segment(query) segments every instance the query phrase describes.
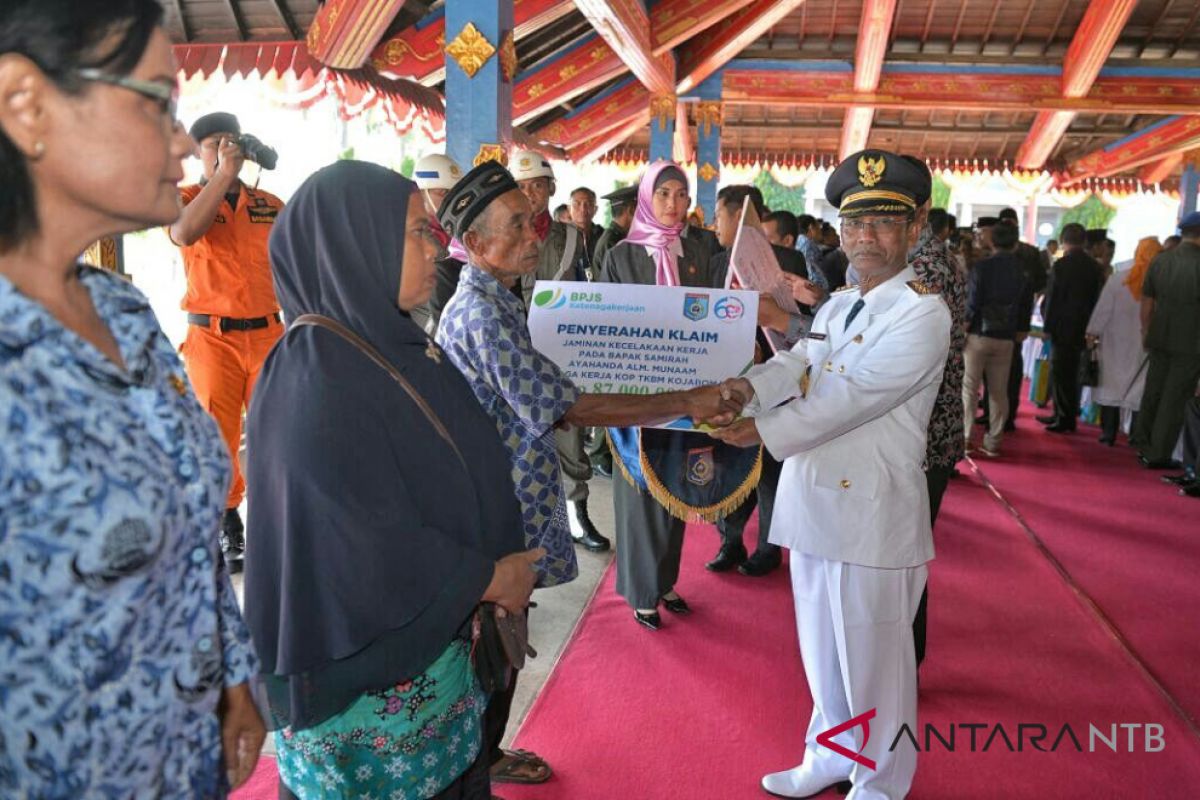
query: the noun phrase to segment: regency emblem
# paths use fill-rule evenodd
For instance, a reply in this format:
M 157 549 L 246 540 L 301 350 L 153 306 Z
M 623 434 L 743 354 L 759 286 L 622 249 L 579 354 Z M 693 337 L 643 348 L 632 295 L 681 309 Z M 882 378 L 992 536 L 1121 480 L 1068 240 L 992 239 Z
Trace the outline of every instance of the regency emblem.
M 450 43 L 445 49 L 446 54 L 450 56 L 467 75 L 472 78 L 496 52 L 495 48 L 479 30 L 470 21 Z
M 858 164 L 858 171 L 860 183 L 867 188 L 871 188 L 877 184 L 883 177 L 886 167 L 885 157 L 869 158 L 865 155 L 860 157 Z

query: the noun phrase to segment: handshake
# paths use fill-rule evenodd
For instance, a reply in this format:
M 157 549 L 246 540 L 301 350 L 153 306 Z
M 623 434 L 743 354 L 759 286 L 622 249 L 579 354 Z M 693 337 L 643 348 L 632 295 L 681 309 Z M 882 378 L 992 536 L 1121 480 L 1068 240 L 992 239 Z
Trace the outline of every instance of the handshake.
M 696 423 L 721 428 L 731 425 L 754 396 L 754 390 L 749 381 L 743 378 L 731 378 L 721 383 L 698 387 L 685 392 L 685 397 L 688 407 L 688 414 Z

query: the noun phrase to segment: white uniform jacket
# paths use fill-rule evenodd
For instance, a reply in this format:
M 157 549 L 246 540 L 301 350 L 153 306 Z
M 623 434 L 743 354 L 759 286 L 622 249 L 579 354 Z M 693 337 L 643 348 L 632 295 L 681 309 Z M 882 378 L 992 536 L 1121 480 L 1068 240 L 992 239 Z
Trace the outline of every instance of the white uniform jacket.
M 900 568 L 920 565 L 933 558 L 928 492 L 923 470 L 927 430 L 950 343 L 951 315 L 941 296 L 924 292 L 911 267 L 862 296 L 856 288 L 835 293 L 818 312 L 806 339 L 746 373 L 757 394 L 745 413 L 757 417 L 758 432 L 772 456 L 784 462 L 771 528 L 770 542 L 815 556 L 877 568 Z M 866 303 L 846 329 L 847 315 L 860 296 Z

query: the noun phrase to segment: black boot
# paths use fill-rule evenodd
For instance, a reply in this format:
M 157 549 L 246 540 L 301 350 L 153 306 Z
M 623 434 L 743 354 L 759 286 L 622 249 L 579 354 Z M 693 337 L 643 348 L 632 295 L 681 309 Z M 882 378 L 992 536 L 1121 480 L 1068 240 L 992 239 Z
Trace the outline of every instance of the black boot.
M 747 552 L 743 544 L 739 541 L 724 541 L 715 558 L 706 564 L 706 569 L 715 572 L 724 572 L 734 569 L 743 563 L 747 557 Z
M 765 552 L 761 549 L 757 550 L 742 564 L 738 568 L 738 573 L 750 577 L 763 577 L 779 567 L 782 559 L 780 549 L 771 545 L 771 549 Z
M 568 501 L 568 515 L 572 538 L 575 543 L 581 545 L 590 552 L 603 552 L 609 550 L 611 546 L 610 540 L 599 533 L 590 519 L 587 507 L 587 498 L 577 501 Z
M 244 525 L 237 508 L 230 508 L 225 511 L 222 520 L 219 540 L 221 551 L 231 574 L 240 572 L 246 545 L 244 533 Z
M 1109 446 L 1114 446 L 1118 433 L 1120 417 L 1120 411 L 1118 407 L 1104 405 L 1100 409 L 1102 435 L 1098 441 Z

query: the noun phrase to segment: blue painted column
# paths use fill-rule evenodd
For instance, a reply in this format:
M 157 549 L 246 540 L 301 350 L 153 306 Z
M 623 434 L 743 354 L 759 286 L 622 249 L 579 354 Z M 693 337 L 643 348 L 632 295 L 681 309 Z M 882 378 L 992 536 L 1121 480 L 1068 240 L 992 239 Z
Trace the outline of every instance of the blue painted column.
M 676 97 L 672 95 L 654 95 L 650 101 L 651 110 L 649 159 L 651 163 L 660 160 L 669 160 L 673 159 L 676 109 Z
M 1181 205 L 1179 219 L 1197 210 L 1197 200 L 1200 189 L 1200 174 L 1197 170 L 1196 165 L 1189 160 L 1185 164 L 1180 183 Z
M 697 203 L 703 211 L 706 222 L 711 225 L 715 217 L 716 199 L 720 180 L 721 158 L 721 131 L 723 123 L 722 82 L 722 73 L 719 71 L 698 86 L 695 93 L 698 98 L 695 115 L 697 127 L 696 166 Z
M 447 154 L 466 171 L 484 160 L 495 159 L 505 163 L 512 136 L 512 86 L 517 63 L 513 38 L 513 0 L 447 0 L 445 18 Z

